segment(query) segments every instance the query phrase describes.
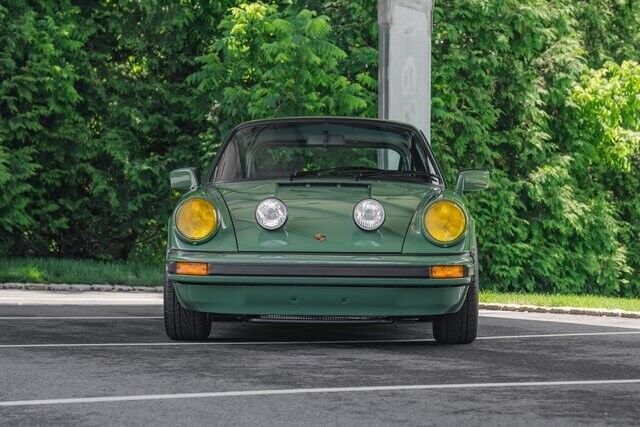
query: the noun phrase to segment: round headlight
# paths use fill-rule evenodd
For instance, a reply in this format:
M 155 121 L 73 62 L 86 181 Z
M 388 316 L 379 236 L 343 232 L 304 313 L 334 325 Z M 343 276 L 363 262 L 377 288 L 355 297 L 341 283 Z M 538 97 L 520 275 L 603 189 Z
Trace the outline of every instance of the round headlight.
M 178 209 L 175 217 L 176 227 L 181 234 L 188 239 L 193 240 L 201 240 L 211 235 L 216 229 L 218 222 L 217 212 L 212 204 L 207 200 L 200 198 L 192 198 L 184 202 Z
M 288 214 L 286 205 L 281 201 L 275 198 L 264 199 L 257 207 L 255 215 L 257 221 L 260 226 L 267 230 L 275 230 L 281 227 L 286 222 Z
M 437 242 L 446 244 L 454 241 L 461 237 L 466 228 L 466 220 L 465 215 L 462 209 L 457 203 L 447 200 L 442 200 L 434 203 L 429 207 L 425 213 L 423 221 L 424 227 L 429 236 Z
M 373 199 L 366 199 L 359 202 L 354 209 L 353 216 L 356 225 L 363 230 L 368 231 L 372 231 L 381 227 L 385 220 L 385 212 L 383 206 L 377 201 Z

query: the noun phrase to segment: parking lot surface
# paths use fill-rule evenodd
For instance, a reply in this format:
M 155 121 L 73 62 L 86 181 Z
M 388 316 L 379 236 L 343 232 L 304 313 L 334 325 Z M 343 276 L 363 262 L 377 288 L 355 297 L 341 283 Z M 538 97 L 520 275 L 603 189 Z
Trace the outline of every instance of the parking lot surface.
M 0 425 L 146 425 L 150 424 L 239 425 L 365 425 L 554 424 L 637 425 L 640 415 L 640 321 L 579 316 L 481 312 L 479 340 L 468 346 L 443 346 L 433 343 L 430 324 L 322 325 L 294 324 L 216 323 L 210 339 L 204 343 L 175 343 L 164 336 L 160 294 L 82 293 L 57 293 L 0 290 Z

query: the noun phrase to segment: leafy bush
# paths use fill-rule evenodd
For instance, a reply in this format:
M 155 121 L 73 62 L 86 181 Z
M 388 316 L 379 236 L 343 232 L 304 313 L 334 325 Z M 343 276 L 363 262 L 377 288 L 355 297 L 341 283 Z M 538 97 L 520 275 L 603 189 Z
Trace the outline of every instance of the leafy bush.
M 367 103 L 365 90 L 363 86 L 340 73 L 339 66 L 348 55 L 330 40 L 331 28 L 328 17 L 305 9 L 285 8 L 282 12 L 277 6 L 256 2 L 229 9 L 229 15 L 224 18 L 218 28 L 222 31 L 221 37 L 210 46 L 207 54 L 198 58 L 202 66 L 201 70 L 191 75 L 188 80 L 196 84 L 200 94 L 212 108 L 208 116 L 217 139 L 223 137 L 236 125 L 244 121 L 269 116 L 326 115 L 360 115 L 366 112 L 372 113 L 373 103 Z
M 207 167 L 226 131 L 239 122 L 250 118 L 311 114 L 376 116 L 377 33 L 375 1 L 299 0 L 266 2 L 141 0 L 137 2 L 7 1 L 0 6 L 0 215 L 0 251 L 17 256 L 50 256 L 115 260 L 162 259 L 166 221 L 173 203 L 167 177 L 169 170 L 182 166 Z M 459 168 L 484 167 L 492 170 L 493 190 L 467 198 L 478 222 L 483 284 L 504 290 L 640 295 L 640 179 L 638 173 L 638 64 L 627 60 L 640 57 L 640 2 L 629 0 L 452 0 L 445 3 L 436 1 L 433 41 L 433 145 L 451 182 Z
M 626 203 L 637 205 L 637 185 L 629 174 L 620 175 L 618 185 L 600 184 L 613 176 L 612 163 L 595 170 L 593 160 L 622 147 L 624 162 L 637 157 L 637 151 L 628 140 L 601 138 L 619 125 L 612 123 L 605 129 L 598 129 L 598 124 L 606 124 L 606 107 L 596 111 L 594 107 L 621 95 L 604 88 L 627 84 L 626 101 L 637 95 L 631 84 L 620 82 L 630 78 L 634 71 L 618 76 L 605 73 L 611 80 L 587 83 L 583 89 L 576 85 L 583 75 L 592 76 L 605 72 L 589 71 L 589 66 L 600 68 L 605 60 L 620 61 L 639 51 L 638 34 L 628 26 L 640 19 L 640 6 L 634 2 L 580 1 L 548 2 L 539 0 L 493 2 L 475 1 L 455 1 L 442 8 L 437 7 L 434 38 L 433 103 L 433 142 L 452 178 L 456 168 L 473 166 L 492 169 L 493 191 L 468 199 L 478 219 L 482 274 L 485 283 L 501 290 L 619 294 L 640 294 L 640 272 L 635 261 L 640 254 L 627 243 L 637 241 L 637 227 L 634 235 L 628 235 L 638 217 L 624 212 Z M 578 100 L 583 91 L 590 93 L 592 106 Z M 636 189 L 621 196 L 619 189 L 623 184 Z M 633 127 L 628 119 L 618 135 Z M 624 109 L 627 113 L 635 108 L 629 103 Z M 599 153 L 592 150 L 598 146 L 603 150 Z
M 604 68 L 587 72 L 570 92 L 570 99 L 572 103 L 570 136 L 567 140 L 568 149 L 574 153 L 571 173 L 575 178 L 575 185 L 595 200 L 601 201 L 602 207 L 592 213 L 592 217 L 603 217 L 602 227 L 595 223 L 585 234 L 602 235 L 599 261 L 593 289 L 598 290 L 608 282 L 620 279 L 618 293 L 639 295 L 640 251 L 640 134 L 640 63 L 625 60 L 621 65 L 607 63 Z

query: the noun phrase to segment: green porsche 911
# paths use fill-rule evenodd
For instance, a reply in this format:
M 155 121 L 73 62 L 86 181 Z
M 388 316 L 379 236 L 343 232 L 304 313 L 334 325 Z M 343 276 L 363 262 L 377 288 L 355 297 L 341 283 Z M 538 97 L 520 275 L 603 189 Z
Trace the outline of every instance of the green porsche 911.
M 424 134 L 412 126 L 388 120 L 323 117 L 250 121 L 235 128 L 221 147 L 209 170 L 200 179 L 193 167 L 171 171 L 171 188 L 186 190 L 169 220 L 164 301 L 165 329 L 170 338 L 178 340 L 202 340 L 209 336 L 213 322 L 220 319 L 274 322 L 359 322 L 412 320 L 432 322 L 435 341 L 448 344 L 470 343 L 476 338 L 478 314 L 478 262 L 474 220 L 465 207 L 462 194 L 487 188 L 489 179 L 487 171 L 469 170 L 460 172 L 455 189 L 448 189 Z

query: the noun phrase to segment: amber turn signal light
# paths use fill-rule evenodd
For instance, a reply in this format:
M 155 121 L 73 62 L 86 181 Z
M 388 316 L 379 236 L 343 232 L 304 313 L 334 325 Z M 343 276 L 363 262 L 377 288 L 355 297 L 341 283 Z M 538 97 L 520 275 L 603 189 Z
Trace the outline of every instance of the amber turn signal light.
M 176 273 L 182 275 L 189 275 L 204 276 L 208 275 L 208 263 L 178 262 L 176 262 Z
M 442 265 L 440 266 L 431 266 L 431 272 L 430 277 L 436 279 L 464 278 L 464 266 L 460 265 Z

